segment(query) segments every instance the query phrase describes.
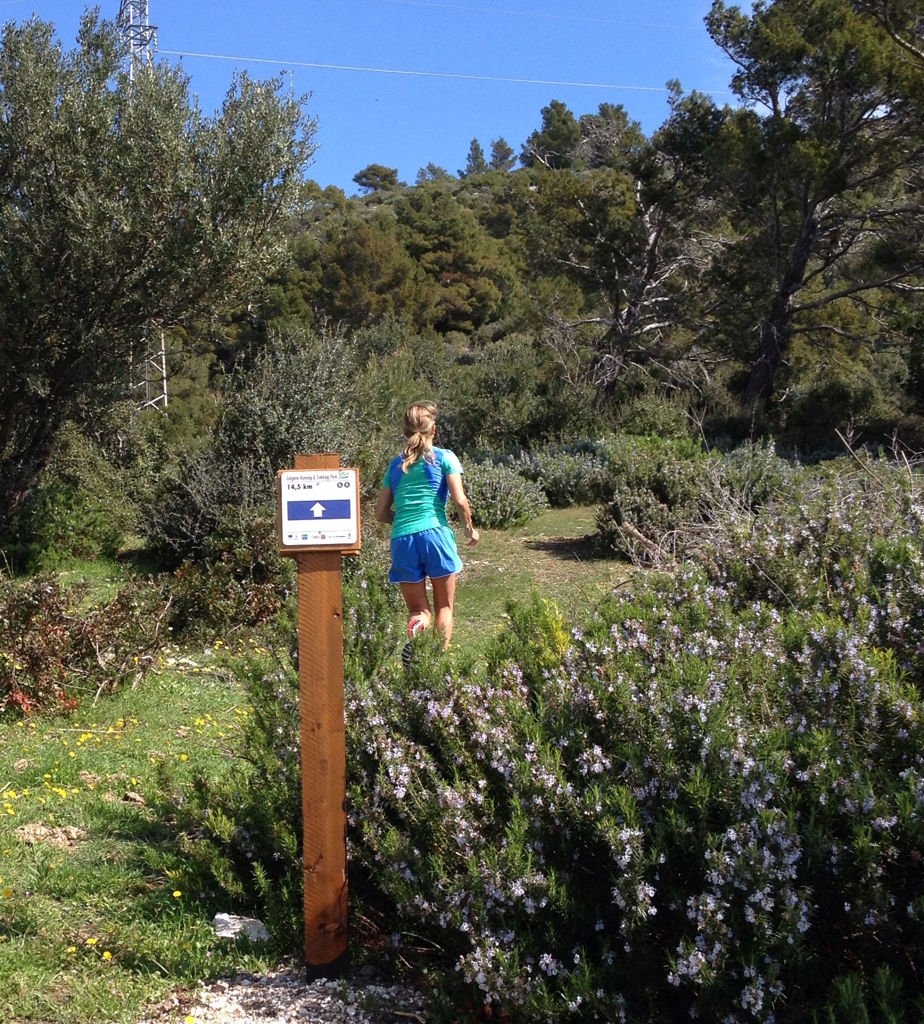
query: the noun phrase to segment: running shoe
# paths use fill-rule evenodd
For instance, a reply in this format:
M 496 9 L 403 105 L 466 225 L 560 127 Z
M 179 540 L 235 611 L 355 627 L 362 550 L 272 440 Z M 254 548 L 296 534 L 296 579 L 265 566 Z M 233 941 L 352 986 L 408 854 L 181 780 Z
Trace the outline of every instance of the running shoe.
M 407 629 L 408 638 L 403 647 L 402 652 L 402 662 L 406 670 L 409 667 L 413 659 L 413 647 L 412 642 L 414 638 L 426 629 L 426 623 L 419 617 L 415 615 L 408 620 Z
M 424 620 L 417 616 L 413 616 L 408 620 L 407 631 L 408 639 L 411 640 L 426 628 Z

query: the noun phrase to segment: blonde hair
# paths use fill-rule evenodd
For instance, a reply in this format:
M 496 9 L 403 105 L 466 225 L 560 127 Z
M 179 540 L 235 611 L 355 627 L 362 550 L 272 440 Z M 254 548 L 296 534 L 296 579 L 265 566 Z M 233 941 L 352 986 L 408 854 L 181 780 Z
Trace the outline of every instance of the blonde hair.
M 403 454 L 402 471 L 406 473 L 411 466 L 421 458 L 432 460 L 431 451 L 438 407 L 432 402 L 415 402 L 408 407 L 404 415 L 404 434 L 407 440 Z

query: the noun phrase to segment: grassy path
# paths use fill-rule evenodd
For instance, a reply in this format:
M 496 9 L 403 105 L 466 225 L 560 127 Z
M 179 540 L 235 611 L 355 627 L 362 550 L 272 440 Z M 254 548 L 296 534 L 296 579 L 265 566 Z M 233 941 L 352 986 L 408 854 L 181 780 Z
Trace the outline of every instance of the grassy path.
M 514 530 L 481 530 L 481 543 L 474 548 L 461 548 L 465 569 L 459 580 L 456 601 L 456 642 L 480 646 L 492 636 L 502 621 L 505 608 L 510 601 L 525 601 L 533 593 L 553 599 L 567 616 L 580 615 L 628 576 L 626 564 L 594 556 L 587 539 L 594 532 L 594 510 L 590 508 L 552 509 Z

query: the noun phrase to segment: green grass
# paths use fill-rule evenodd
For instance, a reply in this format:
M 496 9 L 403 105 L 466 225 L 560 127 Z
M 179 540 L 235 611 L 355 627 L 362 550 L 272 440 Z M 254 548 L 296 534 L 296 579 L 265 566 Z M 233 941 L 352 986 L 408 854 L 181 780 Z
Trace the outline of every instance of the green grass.
M 473 548 L 462 546 L 460 550 L 465 567 L 457 585 L 455 642 L 482 648 L 503 622 L 506 607 L 512 601 L 521 602 L 536 594 L 554 600 L 566 617 L 571 617 L 592 606 L 627 578 L 630 570 L 625 564 L 594 556 L 587 539 L 594 531 L 594 510 L 590 508 L 552 509 L 518 528 L 510 530 L 481 530 L 481 542 Z
M 137 689 L 117 694 L 93 708 L 60 718 L 0 723 L 0 737 L 6 768 L 0 796 L 0 979 L 0 1019 L 8 1022 L 53 1020 L 59 1024 L 136 1021 L 143 1007 L 172 990 L 246 966 L 260 967 L 270 961 L 215 938 L 210 921 L 216 911 L 232 908 L 212 904 L 187 875 L 177 835 L 156 808 L 164 777 L 181 781 L 197 768 L 214 775 L 228 764 L 227 754 L 247 713 L 232 682 L 206 657 L 202 666 L 186 664 L 182 674 L 168 666 Z
M 248 710 L 218 642 L 202 651 L 163 659 L 158 671 L 135 689 L 126 689 L 64 717 L 14 720 L 0 716 L 0 742 L 5 770 L 0 780 L 0 1019 L 8 1024 L 102 1024 L 132 1024 L 165 995 L 240 969 L 264 969 L 279 956 L 279 949 L 242 948 L 215 937 L 210 921 L 217 911 L 234 910 L 192 875 L 168 807 L 159 806 L 160 793 L 178 788 L 196 769 L 212 777 L 227 769 Z M 626 566 L 589 557 L 585 538 L 594 529 L 591 509 L 552 510 L 515 531 L 483 531 L 480 545 L 462 552 L 467 566 L 457 590 L 457 640 L 479 652 L 502 625 L 507 602 L 528 599 L 533 591 L 554 600 L 566 615 L 588 607 L 626 576 Z M 120 583 L 114 562 L 68 569 L 103 595 Z

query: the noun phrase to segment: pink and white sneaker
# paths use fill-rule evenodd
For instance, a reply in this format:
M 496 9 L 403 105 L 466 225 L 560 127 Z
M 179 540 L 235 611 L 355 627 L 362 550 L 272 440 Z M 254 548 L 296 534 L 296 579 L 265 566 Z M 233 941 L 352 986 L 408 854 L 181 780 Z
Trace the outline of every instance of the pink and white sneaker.
M 408 638 L 403 647 L 402 652 L 402 661 L 405 669 L 409 668 L 413 660 L 413 649 L 412 640 L 424 630 L 427 628 L 426 622 L 420 617 L 416 615 L 408 619 L 407 630 Z
M 412 639 L 425 629 L 426 629 L 426 622 L 420 617 L 415 615 L 408 620 L 407 629 L 408 640 Z

